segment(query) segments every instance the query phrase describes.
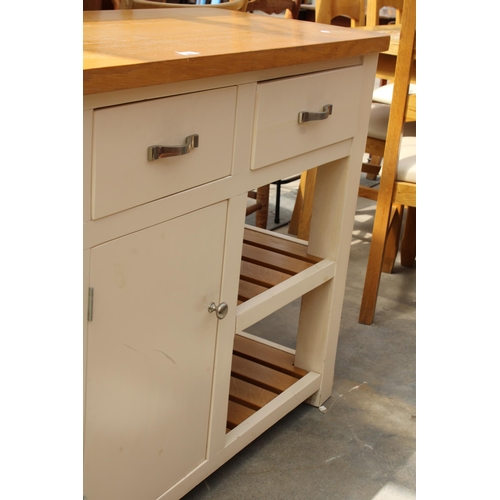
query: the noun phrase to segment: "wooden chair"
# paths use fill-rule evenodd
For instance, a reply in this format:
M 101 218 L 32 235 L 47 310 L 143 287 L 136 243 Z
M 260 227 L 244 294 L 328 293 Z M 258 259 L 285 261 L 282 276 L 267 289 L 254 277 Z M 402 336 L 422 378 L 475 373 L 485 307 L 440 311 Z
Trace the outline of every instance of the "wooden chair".
M 334 20 L 339 17 L 349 18 L 351 26 L 365 26 L 365 4 L 364 0 L 316 0 L 315 15 L 316 22 L 326 24 L 337 24 Z
M 408 100 L 408 93 L 411 77 L 411 70 L 416 33 L 416 13 L 415 0 L 405 0 L 405 7 L 401 19 L 401 31 L 399 49 L 397 59 L 393 93 L 384 152 L 384 161 L 380 184 L 376 197 L 377 205 L 359 319 L 360 323 L 369 324 L 373 322 L 381 274 L 382 271 L 391 272 L 397 252 L 404 206 L 409 207 L 406 225 L 401 246 L 401 260 L 403 265 L 413 265 L 415 257 L 416 199 L 416 138 L 402 137 Z
M 301 0 L 249 0 L 246 10 L 248 12 L 260 11 L 270 15 L 285 12 L 285 18 L 294 19 L 298 19 L 299 12 L 300 10 Z
M 382 85 L 374 90 L 373 95 L 373 99 L 374 103 L 380 103 L 372 106 L 372 117 L 369 127 L 366 151 L 369 155 L 369 163 L 364 163 L 362 171 L 366 173 L 368 179 L 375 180 L 380 170 L 386 136 L 389 110 L 380 104 L 391 105 L 394 86 L 393 82 L 388 83 L 384 76 L 377 74 L 381 79 Z M 381 7 L 390 7 L 396 10 L 396 17 L 395 24 L 400 24 L 404 0 L 367 0 L 367 21 L 366 25 L 370 27 L 379 25 L 380 20 L 379 15 Z M 416 121 L 416 84 L 410 84 L 408 92 L 409 94 L 405 116 L 405 121 L 412 122 Z M 386 56 L 380 55 L 381 59 Z M 411 133 L 408 135 L 415 135 Z
M 249 0 L 231 0 L 223 3 L 213 4 L 206 4 L 202 5 L 198 4 L 191 4 L 169 3 L 158 0 L 132 0 L 132 9 L 143 9 L 166 8 L 197 8 L 202 7 L 217 8 L 240 11 L 245 11 Z
M 114 10 L 119 8 L 119 0 L 83 0 L 83 11 L 94 10 Z
M 246 217 L 256 212 L 255 221 L 256 227 L 266 229 L 267 227 L 269 200 L 270 185 L 268 184 L 248 192 L 247 206 L 246 211 Z
M 394 83 L 388 83 L 375 89 L 373 93 L 373 100 L 372 111 L 369 125 L 366 151 L 369 155 L 369 163 L 363 163 L 362 171 L 366 173 L 367 179 L 375 180 L 380 170 L 387 132 L 388 121 L 390 109 L 386 106 L 392 104 Z M 405 116 L 405 122 L 409 125 L 405 125 L 404 135 L 414 136 L 416 131 L 416 84 L 410 84 L 408 92 L 408 98 Z
M 380 24 L 380 10 L 384 7 L 393 7 L 396 11 L 396 17 L 395 24 L 401 24 L 401 17 L 405 0 L 367 0 L 366 11 L 366 26 L 376 26 Z
M 371 180 L 375 180 L 380 173 L 386 142 L 390 112 L 392 101 L 392 89 L 389 99 L 384 102 L 375 101 L 375 96 L 370 116 L 367 140 L 365 151 L 369 156 L 367 162 L 362 163 L 362 170 L 366 175 L 367 179 Z M 403 136 L 416 136 L 416 87 L 412 94 L 409 93 L 405 113 L 405 124 L 403 128 Z M 360 187 L 360 196 L 371 197 L 366 195 L 366 192 L 363 187 Z

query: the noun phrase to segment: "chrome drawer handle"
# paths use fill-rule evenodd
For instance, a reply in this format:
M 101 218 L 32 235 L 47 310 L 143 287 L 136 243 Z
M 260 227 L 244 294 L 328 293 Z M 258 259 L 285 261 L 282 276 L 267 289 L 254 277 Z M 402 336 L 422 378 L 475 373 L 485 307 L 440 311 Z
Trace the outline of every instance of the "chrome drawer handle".
M 210 313 L 215 312 L 218 319 L 224 319 L 228 312 L 228 307 L 227 303 L 223 302 L 217 306 L 214 302 L 213 302 L 209 304 L 208 310 Z
M 197 134 L 186 137 L 185 144 L 177 146 L 161 146 L 157 145 L 148 147 L 148 161 L 152 161 L 168 157 L 179 156 L 187 154 L 193 149 L 198 147 L 199 143 L 199 135 Z
M 298 117 L 298 123 L 303 123 L 311 121 L 323 120 L 328 118 L 328 116 L 332 114 L 333 108 L 333 104 L 323 105 L 323 112 L 309 112 L 305 111 L 299 112 Z

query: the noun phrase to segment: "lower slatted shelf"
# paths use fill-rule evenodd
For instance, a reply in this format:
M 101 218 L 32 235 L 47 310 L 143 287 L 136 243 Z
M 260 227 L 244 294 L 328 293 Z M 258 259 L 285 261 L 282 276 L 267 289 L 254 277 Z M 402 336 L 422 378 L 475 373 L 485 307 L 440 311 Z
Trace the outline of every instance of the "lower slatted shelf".
M 227 425 L 228 431 L 234 428 L 252 415 L 308 373 L 294 366 L 294 355 L 236 334 L 234 343 Z

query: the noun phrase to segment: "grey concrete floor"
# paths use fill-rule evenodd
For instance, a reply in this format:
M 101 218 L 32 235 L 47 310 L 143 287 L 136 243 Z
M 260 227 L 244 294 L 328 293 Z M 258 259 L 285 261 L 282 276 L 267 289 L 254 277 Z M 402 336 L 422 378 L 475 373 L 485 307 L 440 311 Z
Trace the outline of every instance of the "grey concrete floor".
M 370 326 L 358 324 L 358 317 L 375 209 L 375 202 L 358 198 L 335 369 L 333 394 L 320 409 L 304 404 L 299 406 L 186 495 L 182 500 L 268 500 L 399 500 L 414 499 L 416 493 L 416 270 L 401 267 L 398 260 L 393 274 L 382 276 L 374 324 Z M 299 304 L 297 300 L 246 331 L 294 348 Z M 284 197 L 282 215 L 285 222 L 289 216 L 296 184 L 281 187 Z M 286 232 L 286 226 L 278 231 Z

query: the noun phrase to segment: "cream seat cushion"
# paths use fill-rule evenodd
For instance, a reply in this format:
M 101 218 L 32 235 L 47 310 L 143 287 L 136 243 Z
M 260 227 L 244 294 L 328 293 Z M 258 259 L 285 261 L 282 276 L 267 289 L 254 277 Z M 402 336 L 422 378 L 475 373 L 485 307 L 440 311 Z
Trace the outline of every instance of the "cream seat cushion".
M 390 84 L 384 85 L 377 88 L 373 91 L 372 100 L 375 102 L 386 104 L 391 104 L 392 100 L 393 92 L 394 88 L 394 84 Z M 410 84 L 409 87 L 408 94 L 416 94 L 416 84 Z
M 397 175 L 397 180 L 412 183 L 416 183 L 416 137 L 403 137 L 401 142 L 398 168 Z
M 402 137 L 400 147 L 400 151 L 397 175 L 395 180 L 403 182 L 416 183 L 416 137 L 407 136 L 409 137 Z M 382 162 L 381 174 L 383 170 L 383 159 Z
M 382 140 L 386 140 L 390 110 L 390 105 L 377 103 L 372 103 L 371 108 L 368 130 L 368 137 Z M 403 133 L 404 136 L 416 136 L 416 122 L 406 122 L 404 126 Z

